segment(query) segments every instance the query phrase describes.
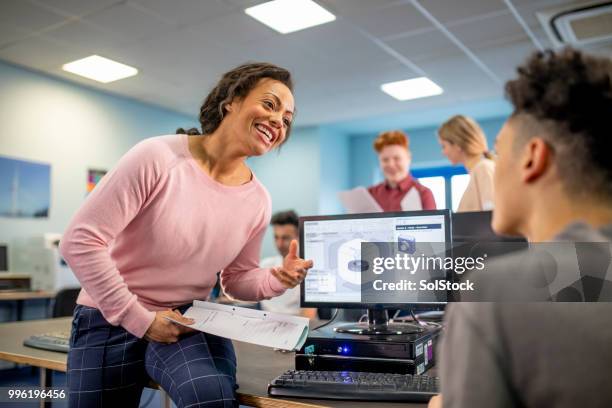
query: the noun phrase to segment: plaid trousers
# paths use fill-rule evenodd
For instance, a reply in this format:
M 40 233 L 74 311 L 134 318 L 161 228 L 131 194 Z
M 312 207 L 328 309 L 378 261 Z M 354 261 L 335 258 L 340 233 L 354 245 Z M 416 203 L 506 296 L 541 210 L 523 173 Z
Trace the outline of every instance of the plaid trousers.
M 167 344 L 151 342 L 135 337 L 120 326 L 113 326 L 106 321 L 98 309 L 77 304 L 72 324 L 67 376 L 69 395 L 69 407 L 138 407 L 143 388 L 149 382 L 149 377 L 159 384 L 169 395 L 178 408 L 213 407 L 237 407 L 236 392 L 236 359 L 232 343 L 227 339 L 200 332 L 183 337 L 177 343 Z

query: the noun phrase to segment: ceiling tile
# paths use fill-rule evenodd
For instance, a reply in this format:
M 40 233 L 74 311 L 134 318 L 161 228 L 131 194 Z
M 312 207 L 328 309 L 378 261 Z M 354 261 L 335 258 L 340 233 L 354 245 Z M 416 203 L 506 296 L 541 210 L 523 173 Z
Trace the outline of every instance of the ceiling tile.
M 189 30 L 207 40 L 223 46 L 240 46 L 246 44 L 252 44 L 282 35 L 242 12 L 233 12 L 231 14 L 219 17 L 212 20 L 189 26 Z
M 35 69 L 53 73 L 59 72 L 63 64 L 84 56 L 82 50 L 38 36 L 33 36 L 25 40 L 16 43 L 0 50 L 0 58 L 21 65 Z
M 493 46 L 474 51 L 479 59 L 498 75 L 503 82 L 516 77 L 516 68 L 524 63 L 526 60 L 536 49 L 532 42 L 529 39 L 506 44 L 502 47 Z
M 374 10 L 397 4 L 399 0 L 378 0 L 374 1 L 370 0 L 323 0 L 318 2 L 331 12 L 340 16 L 352 16 L 369 13 Z
M 462 0 L 458 1 L 440 0 L 420 0 L 419 3 L 439 21 L 444 24 L 449 23 L 453 21 L 472 18 L 479 15 L 484 15 L 501 10 L 508 10 L 503 0 Z
M 60 23 L 66 19 L 66 17 L 57 13 L 23 0 L 2 0 L 0 3 L 0 25 L 9 24 L 24 30 L 36 31 L 44 28 L 50 26 Z
M 49 31 L 45 33 L 45 36 L 52 40 L 63 42 L 65 44 L 79 46 L 88 53 L 93 54 L 109 54 L 104 56 L 111 58 L 112 50 L 131 39 L 110 30 L 105 30 L 85 20 L 77 20 L 70 23 Z M 124 63 L 131 64 L 127 61 L 119 61 Z
M 114 4 L 121 3 L 125 0 L 27 0 L 32 3 L 40 5 L 48 9 L 52 9 L 61 14 L 67 14 L 73 16 L 83 16 L 106 8 Z
M 26 38 L 31 31 L 21 29 L 8 23 L 4 23 L 0 25 L 0 49 L 8 44 L 12 44 L 20 39 Z
M 507 14 L 486 18 L 472 23 L 456 25 L 449 29 L 459 40 L 471 50 L 502 42 L 507 39 L 516 40 L 523 40 L 528 38 L 524 30 L 513 15 L 509 13 Z
M 433 26 L 416 8 L 409 4 L 399 4 L 377 9 L 369 13 L 351 17 L 350 21 L 354 22 L 371 34 L 377 37 L 384 37 L 417 30 Z
M 445 93 L 454 97 L 461 97 L 461 95 L 467 95 L 476 94 L 482 91 L 501 90 L 501 86 L 484 73 L 473 61 L 466 56 L 455 56 L 448 58 L 440 58 L 434 59 L 421 63 L 421 67 L 425 70 L 427 76 L 443 88 Z
M 226 62 L 228 54 L 222 49 L 214 44 L 202 39 L 186 29 L 179 29 L 160 36 L 154 36 L 127 43 L 114 49 L 112 54 L 122 62 L 133 61 L 131 64 L 144 71 L 150 72 L 154 75 L 178 86 L 195 78 L 215 78 L 222 72 L 226 70 L 228 63 Z
M 161 18 L 167 21 L 179 24 L 183 26 L 187 25 L 196 24 L 216 18 L 229 12 L 234 8 L 226 1 L 202 0 L 180 0 L 180 2 L 168 0 L 129 0 L 136 3 L 140 6 L 154 12 Z
M 387 41 L 387 44 L 413 62 L 418 62 L 429 59 L 455 55 L 460 55 L 464 53 L 441 32 L 437 31 L 429 31 L 421 34 L 413 35 L 389 41 Z
M 166 22 L 159 18 L 154 14 L 138 8 L 128 3 L 122 3 L 95 13 L 85 18 L 84 20 L 92 23 L 98 27 L 128 39 L 137 39 L 163 33 L 173 28 L 172 24 Z
M 574 0 L 510 0 L 512 4 L 516 7 L 531 6 L 538 8 L 545 7 L 553 7 L 563 5 L 572 4 L 576 4 L 588 2 L 592 0 L 582 0 L 578 1 Z
M 323 48 L 328 51 L 341 50 L 358 46 L 364 42 L 365 38 L 354 26 L 341 19 L 335 21 L 292 33 L 285 36 L 293 44 L 297 47 Z

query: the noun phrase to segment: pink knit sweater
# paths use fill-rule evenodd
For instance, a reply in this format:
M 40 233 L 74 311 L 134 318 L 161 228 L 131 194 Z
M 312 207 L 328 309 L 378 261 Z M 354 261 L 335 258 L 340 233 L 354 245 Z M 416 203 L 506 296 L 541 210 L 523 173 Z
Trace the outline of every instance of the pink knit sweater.
M 98 308 L 111 324 L 120 325 L 135 336 L 142 337 L 154 319 L 155 311 L 174 307 L 207 297 L 216 280 L 216 273 L 221 270 L 221 283 L 227 293 L 239 299 L 258 300 L 283 294 L 285 287 L 266 269 L 259 268 L 259 255 L 263 236 L 270 219 L 271 203 L 268 192 L 256 178 L 241 186 L 225 186 L 210 178 L 197 164 L 188 149 L 188 137 L 184 135 L 168 135 L 145 140 L 133 147 L 103 179 L 76 213 L 61 240 L 60 251 L 83 286 L 77 303 Z

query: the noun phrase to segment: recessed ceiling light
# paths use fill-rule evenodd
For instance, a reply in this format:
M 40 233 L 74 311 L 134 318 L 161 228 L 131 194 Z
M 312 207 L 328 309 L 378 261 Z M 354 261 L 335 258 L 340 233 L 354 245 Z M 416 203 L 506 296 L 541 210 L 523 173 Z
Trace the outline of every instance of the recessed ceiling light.
M 63 70 L 91 79 L 104 83 L 107 83 L 136 75 L 138 71 L 137 69 L 97 55 L 93 55 L 88 57 L 65 64 L 62 67 Z
M 426 77 L 419 77 L 412 79 L 392 82 L 381 85 L 382 91 L 401 101 L 420 98 L 442 94 L 443 93 L 443 89 L 435 83 Z
M 337 18 L 328 11 L 311 0 L 274 0 L 245 9 L 245 13 L 282 34 L 293 32 L 332 21 Z

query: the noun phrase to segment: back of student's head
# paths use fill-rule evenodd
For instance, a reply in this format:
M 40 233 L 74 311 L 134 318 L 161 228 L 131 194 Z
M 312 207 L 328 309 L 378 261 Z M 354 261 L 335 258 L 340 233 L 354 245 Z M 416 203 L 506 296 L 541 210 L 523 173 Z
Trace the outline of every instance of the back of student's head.
M 455 115 L 442 124 L 438 130 L 438 136 L 443 140 L 447 142 L 458 146 L 467 156 L 484 156 L 488 158 L 493 158 L 492 154 L 488 150 L 487 140 L 484 133 L 478 123 L 471 118 L 463 115 Z
M 519 147 L 532 137 L 539 136 L 546 140 L 553 153 L 554 161 L 565 189 L 572 194 L 584 194 L 612 200 L 612 106 L 612 61 L 608 58 L 592 56 L 570 48 L 557 52 L 550 51 L 534 53 L 523 66 L 518 68 L 518 78 L 507 82 L 505 89 L 508 98 L 515 108 L 510 121 L 517 127 L 515 147 Z

